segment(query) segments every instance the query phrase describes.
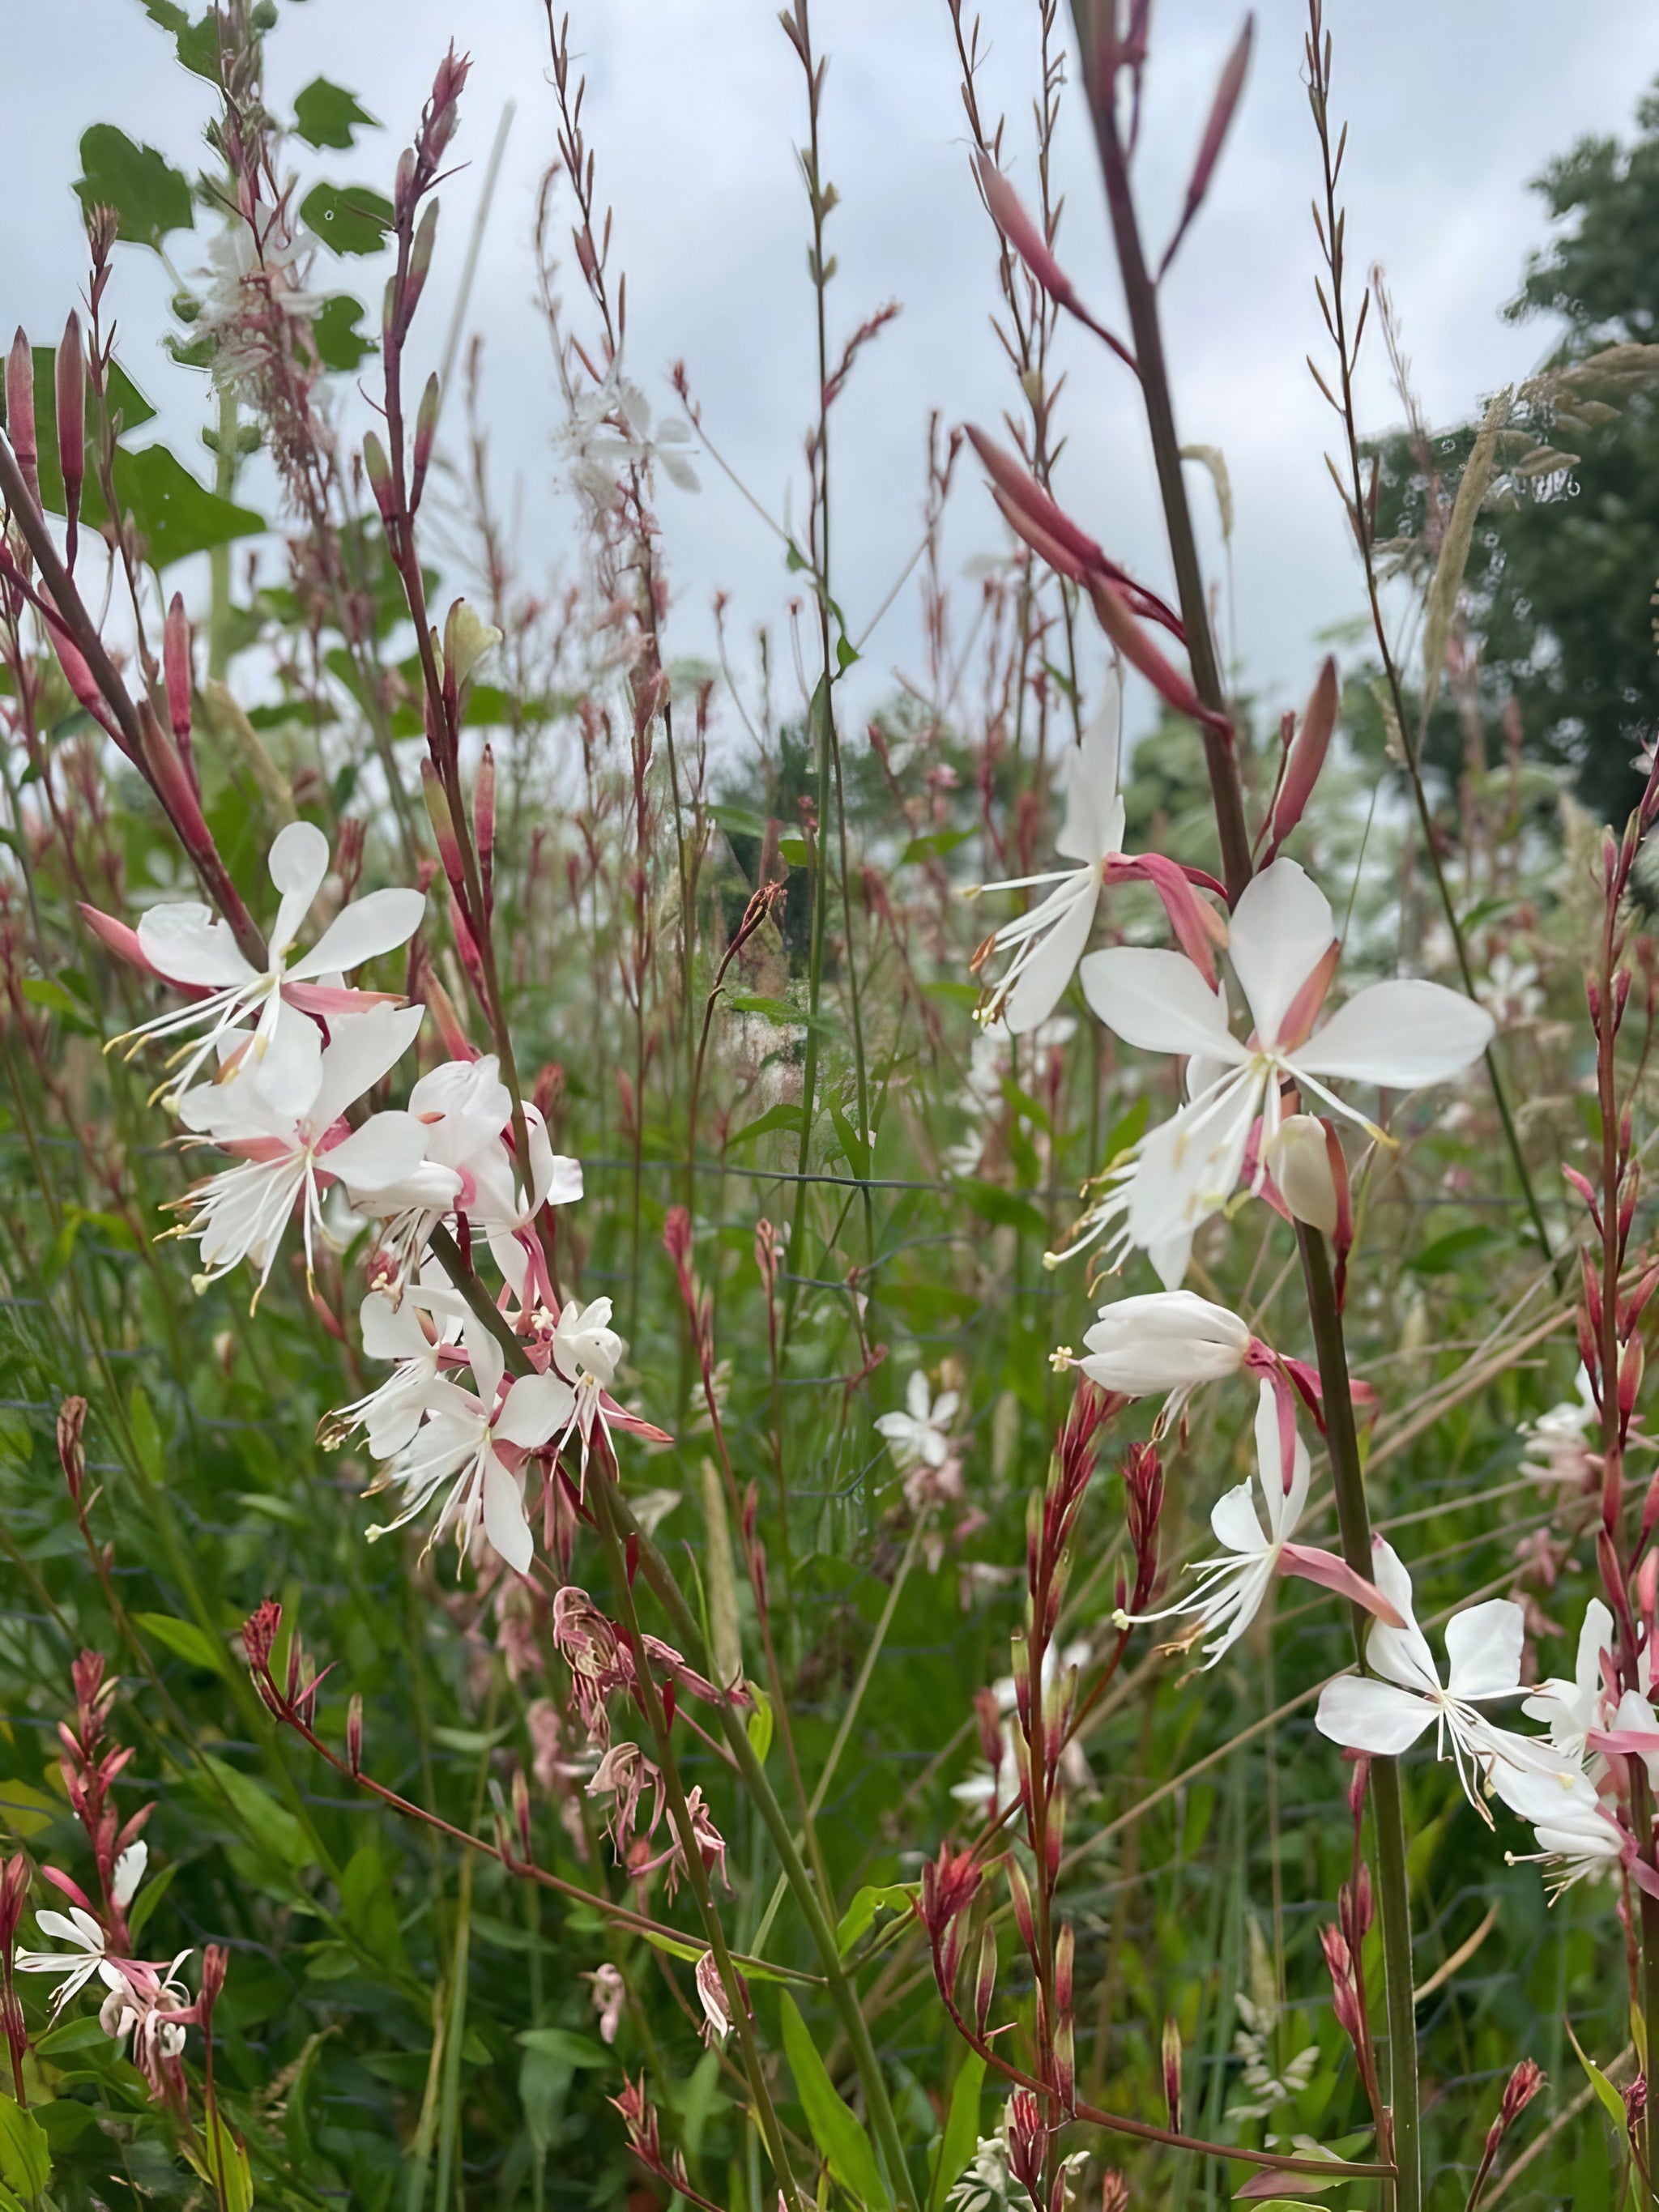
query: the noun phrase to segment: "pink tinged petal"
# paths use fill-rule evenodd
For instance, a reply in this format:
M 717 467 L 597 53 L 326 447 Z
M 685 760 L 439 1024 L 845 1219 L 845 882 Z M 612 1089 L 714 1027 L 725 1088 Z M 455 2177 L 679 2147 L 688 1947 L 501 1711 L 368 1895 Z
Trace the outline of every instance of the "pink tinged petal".
M 574 1394 L 568 1384 L 553 1374 L 520 1376 L 511 1383 L 500 1413 L 494 1425 L 494 1432 L 501 1441 L 532 1449 L 546 1443 L 569 1419 L 574 1405 Z
M 1202 1054 L 1234 1065 L 1246 1056 L 1229 1033 L 1224 1000 L 1206 983 L 1198 969 L 1182 954 L 1159 949 L 1120 946 L 1093 952 L 1081 963 L 1080 976 L 1088 1001 L 1101 1020 L 1126 1042 L 1148 1051 L 1182 1054 Z
M 1296 1061 L 1314 1074 L 1370 1083 L 1404 1091 L 1446 1079 L 1463 1071 L 1486 1049 L 1495 1031 L 1491 1014 L 1463 994 L 1420 979 L 1396 979 L 1370 987 L 1349 1001 L 1294 1054 Z
M 1421 1698 L 1388 1682 L 1349 1675 L 1337 1678 L 1324 1685 L 1316 1714 L 1316 1727 L 1328 1739 L 1346 1747 L 1379 1756 L 1399 1756 L 1421 1736 L 1435 1718 L 1435 1708 Z
M 533 1547 L 519 1483 L 493 1451 L 485 1452 L 482 1487 L 483 1519 L 485 1535 L 497 1553 L 520 1575 L 528 1574 L 533 1559 Z
M 1070 754 L 1065 822 L 1054 842 L 1057 854 L 1092 866 L 1122 847 L 1123 809 L 1118 791 L 1121 738 L 1121 687 L 1115 671 L 1108 674 L 1101 707 L 1083 732 L 1079 745 Z
M 1212 948 L 1217 943 L 1226 943 L 1227 927 L 1203 902 L 1182 866 L 1161 855 L 1145 854 L 1126 864 L 1122 872 L 1148 880 L 1158 895 L 1181 951 L 1195 965 L 1212 991 L 1218 988 Z
M 340 985 L 293 981 L 291 975 L 283 984 L 281 996 L 283 1004 L 299 1011 L 331 1021 L 335 1017 L 365 1012 L 378 1006 L 396 1006 L 405 1002 L 402 993 L 362 990 Z
M 315 825 L 301 821 L 288 824 L 271 843 L 268 864 L 271 880 L 281 896 L 270 939 L 273 961 L 279 961 L 294 939 L 321 889 L 330 863 L 327 836 Z
M 1041 1026 L 1054 1012 L 1068 985 L 1086 946 L 1098 903 L 1099 882 L 1092 869 L 1068 877 L 1021 921 L 1034 926 L 1022 933 L 1028 944 L 1041 931 L 1042 939 L 1021 957 L 1016 980 L 1001 1010 L 1011 1035 L 1024 1035 Z
M 319 1167 L 343 1182 L 349 1190 L 372 1195 L 404 1181 L 419 1168 L 424 1155 L 426 1129 L 417 1118 L 403 1111 L 392 1111 L 374 1115 L 337 1145 L 319 1153 Z
M 295 980 L 350 970 L 363 963 L 405 945 L 419 927 L 424 910 L 424 895 L 410 888 L 386 888 L 371 893 L 344 908 L 307 953 L 290 966 L 289 972 Z
M 1305 1504 L 1310 1480 L 1310 1456 L 1296 1427 L 1293 1389 L 1277 1376 L 1267 1376 L 1260 1380 L 1254 1434 L 1260 1480 L 1267 1504 L 1270 1530 L 1276 1539 L 1292 1534 Z
M 414 1042 L 424 1017 L 424 1006 L 417 1005 L 396 1008 L 380 1006 L 362 1015 L 341 1020 L 333 1025 L 331 1042 L 324 1054 L 322 1080 L 312 1109 L 315 1125 L 324 1128 L 390 1071 Z
M 1452 1696 L 1466 1702 L 1513 1692 L 1518 1690 L 1525 1619 L 1522 1606 L 1508 1599 L 1495 1599 L 1457 1613 L 1445 1626 L 1444 1638 L 1449 1661 L 1448 1690 Z
M 1352 1601 L 1383 1623 L 1396 1629 L 1402 1626 L 1401 1617 L 1389 1600 L 1336 1555 L 1321 1548 L 1286 1543 L 1279 1547 L 1279 1571 L 1314 1583 Z
M 192 902 L 176 902 L 154 907 L 141 917 L 136 937 L 143 960 L 165 979 L 215 990 L 245 986 L 258 981 L 258 974 L 238 949 L 230 931 L 206 906 Z
M 1340 959 L 1340 946 L 1334 938 L 1294 996 L 1281 1021 L 1276 1042 L 1279 1050 L 1289 1054 L 1306 1041 L 1321 1013 Z
M 1241 896 L 1230 920 L 1230 958 L 1249 1006 L 1258 1036 L 1265 1048 L 1277 1042 L 1284 1019 L 1302 987 L 1336 936 L 1328 901 L 1297 862 L 1281 858 L 1254 878 Z

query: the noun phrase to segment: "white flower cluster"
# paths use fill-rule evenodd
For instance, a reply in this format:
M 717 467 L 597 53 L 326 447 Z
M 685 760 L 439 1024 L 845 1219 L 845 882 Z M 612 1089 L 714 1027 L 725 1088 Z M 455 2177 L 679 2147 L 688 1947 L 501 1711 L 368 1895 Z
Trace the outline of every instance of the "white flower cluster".
M 268 864 L 279 902 L 263 969 L 245 957 L 225 924 L 199 903 L 154 906 L 130 935 L 131 957 L 190 1001 L 142 1025 L 129 1039 L 183 1038 L 161 1094 L 191 1140 L 210 1142 L 230 1159 L 179 1202 L 186 1218 L 175 1233 L 198 1243 L 198 1289 L 247 1261 L 257 1273 L 256 1304 L 297 1212 L 309 1282 L 322 1244 L 334 1242 L 325 1209 L 342 1195 L 349 1237 L 371 1220 L 370 1290 L 361 1308 L 363 1351 L 392 1368 L 384 1382 L 323 1424 L 330 1443 L 359 1430 L 381 1470 L 371 1489 L 395 1496 L 394 1529 L 435 1508 L 430 1540 L 452 1534 L 464 1555 L 485 1544 L 520 1573 L 529 1570 L 533 1548 L 526 1502 L 526 1463 L 579 1436 L 585 1466 L 595 1425 L 635 1425 L 608 1395 L 623 1352 L 605 1299 L 560 1308 L 535 1224 L 543 1207 L 580 1199 L 580 1164 L 553 1152 L 543 1117 L 532 1103 L 520 1106 L 528 1159 L 514 1157 L 513 1102 L 494 1056 L 450 1059 L 418 1078 L 404 1108 L 368 1111 L 363 1103 L 416 1042 L 425 1009 L 347 982 L 351 970 L 409 942 L 423 916 L 421 892 L 381 889 L 343 907 L 306 952 L 296 946 L 329 870 L 328 841 L 313 824 L 295 823 L 273 841 Z M 441 1223 L 450 1223 L 475 1258 L 487 1251 L 501 1279 L 494 1322 L 481 1316 L 428 1249 Z M 503 1338 L 518 1340 L 531 1371 L 508 1376 Z

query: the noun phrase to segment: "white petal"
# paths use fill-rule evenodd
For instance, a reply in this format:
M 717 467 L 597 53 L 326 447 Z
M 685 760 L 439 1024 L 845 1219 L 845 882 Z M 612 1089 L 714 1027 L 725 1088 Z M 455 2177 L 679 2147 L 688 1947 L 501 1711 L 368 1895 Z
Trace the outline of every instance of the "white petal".
M 494 1425 L 495 1434 L 505 1442 L 532 1449 L 546 1443 L 569 1418 L 574 1401 L 571 1388 L 555 1374 L 538 1374 L 518 1377 L 510 1386 L 501 1413 Z
M 103 1932 L 97 1920 L 82 1907 L 71 1905 L 67 1915 L 52 1910 L 37 1911 L 35 1917 L 37 1926 L 44 1935 L 72 1943 L 82 1950 L 101 1955 L 105 1947 Z
M 1218 1541 L 1230 1551 L 1246 1555 L 1266 1552 L 1268 1538 L 1264 1534 L 1252 1495 L 1253 1485 L 1249 1480 L 1221 1495 L 1211 1511 L 1211 1527 Z
M 1398 1756 L 1417 1741 L 1434 1718 L 1434 1708 L 1422 1698 L 1388 1682 L 1348 1675 L 1328 1681 L 1322 1689 L 1316 1715 L 1316 1726 L 1328 1739 L 1344 1747 L 1382 1756 Z
M 491 1410 L 505 1370 L 504 1350 L 491 1330 L 469 1312 L 462 1323 L 462 1337 L 472 1370 L 473 1381 L 481 1404 L 486 1412 Z
M 1577 1688 L 1595 1693 L 1601 1686 L 1600 1655 L 1603 1650 L 1612 1651 L 1613 1624 L 1610 1610 L 1600 1598 L 1592 1598 L 1587 1606 L 1577 1648 L 1575 1677 Z
M 430 1349 L 413 1300 L 406 1297 L 396 1305 L 385 1293 L 375 1291 L 365 1297 L 360 1307 L 360 1324 L 364 1353 L 377 1359 L 400 1360 L 424 1357 Z
M 322 1082 L 311 1111 L 315 1126 L 323 1129 L 391 1070 L 415 1040 L 424 1016 L 424 1007 L 418 1003 L 406 1007 L 376 1006 L 363 1014 L 337 1018 L 331 1025 L 332 1040 L 324 1054 Z
M 1090 1357 L 1081 1363 L 1086 1373 L 1103 1388 L 1139 1396 L 1223 1378 L 1237 1371 L 1250 1339 L 1246 1325 L 1226 1310 L 1192 1292 L 1177 1291 L 1127 1297 L 1105 1307 L 1083 1339 Z
M 1190 1231 L 1227 1202 L 1237 1184 L 1250 1129 L 1260 1107 L 1262 1079 L 1259 1074 L 1237 1075 L 1226 1090 L 1187 1105 L 1145 1138 L 1127 1190 L 1127 1224 L 1133 1243 L 1149 1250 L 1164 1237 Z
M 323 1036 L 315 1021 L 273 996 L 266 1006 L 272 1018 L 267 1029 L 262 1017 L 261 1035 L 240 1064 L 233 1081 L 236 1085 L 249 1085 L 285 1119 L 297 1120 L 311 1109 L 321 1088 L 323 1071 Z
M 287 825 L 271 843 L 268 864 L 271 879 L 281 896 L 270 939 L 273 958 L 279 959 L 291 945 L 322 886 L 330 863 L 327 836 L 315 825 L 301 821 Z
M 1438 1690 L 1440 1680 L 1427 1642 L 1415 1620 L 1413 1591 L 1409 1574 L 1391 1545 L 1381 1537 L 1373 1537 L 1371 1581 L 1407 1624 L 1398 1631 L 1379 1622 L 1370 1629 L 1365 1647 L 1367 1662 L 1378 1672 L 1411 1688 L 1424 1691 Z
M 258 974 L 237 947 L 229 928 L 204 905 L 193 902 L 170 902 L 150 908 L 140 917 L 137 933 L 143 955 L 163 976 L 179 982 L 222 989 L 254 981 Z
M 1060 855 L 1095 865 L 1109 854 L 1121 850 L 1123 810 L 1118 794 L 1121 733 L 1121 686 L 1115 671 L 1107 677 L 1101 706 L 1083 732 L 1080 744 L 1070 754 L 1065 823 L 1054 843 Z
M 1003 1018 L 1010 1035 L 1023 1036 L 1041 1026 L 1051 1015 L 1070 982 L 1088 940 L 1098 902 L 1098 880 L 1092 869 L 1068 878 L 1048 894 L 1030 917 L 1039 929 L 1045 927 L 1039 917 L 1052 909 L 1056 918 L 1046 926 L 1047 933 L 1026 959 L 1006 1001 Z
M 1370 987 L 1355 996 L 1292 1055 L 1292 1064 L 1304 1066 L 1312 1074 L 1363 1081 L 1403 1091 L 1449 1079 L 1469 1066 L 1488 1046 L 1495 1031 L 1492 1017 L 1483 1007 L 1460 993 L 1421 979 L 1396 979 Z
M 1526 1623 L 1522 1607 L 1512 1600 L 1494 1599 L 1459 1612 L 1445 1625 L 1444 1638 L 1449 1663 L 1448 1689 L 1453 1696 L 1467 1701 L 1516 1692 L 1517 1688 Z
M 1292 1538 L 1305 1505 L 1310 1478 L 1310 1455 L 1298 1431 L 1294 1438 L 1291 1488 L 1287 1494 L 1284 1485 L 1282 1443 L 1279 1399 L 1272 1383 L 1264 1378 L 1260 1383 L 1254 1431 L 1259 1476 L 1267 1508 L 1268 1529 L 1274 1540 L 1286 1541 Z
M 1180 1287 L 1190 1263 L 1194 1233 L 1191 1228 L 1184 1228 L 1152 1237 L 1146 1246 L 1148 1259 L 1166 1289 L 1172 1291 Z
M 519 1483 L 492 1450 L 485 1453 L 483 1477 L 483 1517 L 485 1534 L 496 1553 L 520 1574 L 528 1574 L 533 1558 L 533 1547 Z
M 405 1180 L 421 1166 L 427 1137 L 426 1126 L 407 1112 L 390 1111 L 372 1116 L 359 1128 L 319 1156 L 319 1166 L 342 1180 L 349 1190 L 369 1197 Z
M 1233 1063 L 1245 1056 L 1228 1031 L 1225 1001 L 1208 987 L 1196 966 L 1180 953 L 1161 949 L 1118 946 L 1091 953 L 1081 963 L 1080 976 L 1087 1000 L 1101 1020 L 1125 1042 L 1145 1050 L 1182 1054 L 1203 1054 Z
M 142 1838 L 120 1853 L 115 1861 L 112 1887 L 112 1895 L 116 1905 L 123 1909 L 131 1903 L 142 1881 L 148 1863 L 148 1844 Z
M 309 952 L 289 967 L 288 973 L 295 980 L 350 970 L 363 963 L 405 944 L 421 924 L 425 905 L 424 895 L 412 889 L 388 888 L 374 891 L 343 908 Z
M 1254 878 L 1240 896 L 1230 922 L 1228 955 L 1251 1009 L 1258 1036 L 1264 1046 L 1274 1044 L 1291 1002 L 1335 939 L 1329 902 L 1297 863 L 1281 858 Z

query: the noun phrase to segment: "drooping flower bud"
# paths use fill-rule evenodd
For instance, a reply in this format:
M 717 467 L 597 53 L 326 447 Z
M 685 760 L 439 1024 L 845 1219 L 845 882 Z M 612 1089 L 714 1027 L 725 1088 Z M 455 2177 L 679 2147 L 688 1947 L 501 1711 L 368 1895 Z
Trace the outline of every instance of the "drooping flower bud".
M 374 496 L 383 520 L 390 522 L 394 510 L 395 495 L 390 463 L 384 446 L 378 434 L 371 429 L 364 437 L 362 450 L 364 469 Z
M 71 310 L 55 360 L 55 392 L 58 459 L 64 487 L 67 523 L 66 565 L 72 572 L 75 562 L 81 495 L 85 467 L 85 428 L 86 380 L 84 356 L 78 314 Z
M 502 633 L 498 628 L 483 621 L 466 600 L 458 599 L 451 606 L 445 624 L 442 654 L 446 681 L 453 680 L 458 687 L 465 684 L 483 655 L 501 642 Z
M 436 373 L 433 372 L 424 386 L 417 413 L 412 447 L 412 471 L 410 493 L 411 513 L 418 507 L 435 438 L 442 391 Z
M 175 592 L 167 610 L 163 640 L 163 672 L 170 726 L 182 749 L 191 735 L 192 680 L 191 634 L 182 595 Z
M 1313 1115 L 1299 1114 L 1286 1117 L 1264 1148 L 1265 1161 L 1284 1201 L 1293 1217 L 1334 1239 L 1338 1228 L 1341 1208 L 1325 1124 Z

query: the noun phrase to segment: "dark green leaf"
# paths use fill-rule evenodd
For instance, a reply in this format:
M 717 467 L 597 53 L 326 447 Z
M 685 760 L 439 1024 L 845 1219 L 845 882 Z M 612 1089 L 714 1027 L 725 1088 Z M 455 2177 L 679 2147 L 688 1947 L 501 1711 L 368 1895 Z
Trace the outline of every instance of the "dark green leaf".
M 836 639 L 836 653 L 838 669 L 843 672 L 860 659 L 860 655 L 843 634 Z
M 33 2201 L 41 2194 L 51 2174 L 52 2159 L 46 2133 L 33 2116 L 9 2096 L 0 2095 L 0 2179 L 26 2201 Z
M 880 1910 L 908 1911 L 916 1893 L 915 1885 L 896 1885 L 863 1886 L 856 1893 L 837 1925 L 836 1936 L 838 1952 L 843 1958 L 872 1923 Z
M 840 1105 L 831 1099 L 829 1108 L 830 1118 L 844 1156 L 855 1176 L 862 1179 L 868 1179 L 871 1165 L 871 1150 L 869 1145 L 858 1133 Z
M 788 1130 L 799 1133 L 801 1124 L 801 1108 L 793 1103 L 781 1103 L 770 1108 L 732 1136 L 727 1148 L 732 1149 L 775 1130 Z
M 209 8 L 199 20 L 192 21 L 186 9 L 172 0 L 144 0 L 145 11 L 151 20 L 173 34 L 179 59 L 185 69 L 216 85 L 220 73 L 220 48 L 219 28 L 214 10 Z
M 714 805 L 708 810 L 710 816 L 728 834 L 756 838 L 764 838 L 768 824 L 763 817 L 740 806 L 729 805 Z
M 975 833 L 964 830 L 936 832 L 913 839 L 906 845 L 900 856 L 901 866 L 948 854 L 969 838 Z
M 259 1845 L 278 1860 L 296 1869 L 308 1866 L 314 1862 L 314 1852 L 301 1823 L 271 1796 L 263 1784 L 211 1754 L 204 1754 L 204 1762 L 221 1787 L 232 1808 Z
M 984 1219 L 996 1226 L 1005 1226 L 1042 1238 L 1047 1236 L 1047 1224 L 1042 1212 L 1026 1198 L 994 1184 L 976 1180 L 964 1180 L 960 1187 L 969 1205 Z
M 600 2043 L 571 2030 L 558 2027 L 543 2027 L 520 2031 L 516 2039 L 524 2048 L 558 2060 L 569 2066 L 578 2068 L 602 2068 L 611 2065 L 611 2056 Z
M 297 94 L 295 102 L 296 135 L 315 149 L 348 149 L 353 144 L 353 131 L 359 126 L 378 127 L 376 119 L 360 106 L 354 94 L 319 76 Z
M 337 186 L 319 182 L 301 203 L 300 213 L 307 226 L 337 254 L 359 256 L 371 254 L 379 250 L 395 216 L 391 202 L 365 185 Z
M 838 2094 L 793 1999 L 784 1991 L 780 1999 L 785 2051 L 810 2130 L 836 2181 L 867 2207 L 886 2207 L 892 2200 L 882 2179 L 871 2142 L 862 2124 Z
M 145 557 L 158 569 L 211 547 L 265 531 L 264 518 L 202 487 L 166 447 L 156 446 L 132 454 L 118 449 L 114 467 L 115 489 L 124 512 L 136 521 L 144 541 Z
M 91 126 L 82 136 L 80 145 L 82 174 L 74 187 L 87 211 L 100 204 L 114 208 L 118 218 L 118 237 L 159 249 L 162 238 L 173 230 L 194 227 L 190 181 L 151 146 L 136 144 L 114 125 L 100 124 Z
M 205 1671 L 223 1674 L 228 1674 L 227 1652 L 195 1624 L 158 1613 L 143 1612 L 134 1616 L 135 1622 L 149 1637 L 174 1656 Z

